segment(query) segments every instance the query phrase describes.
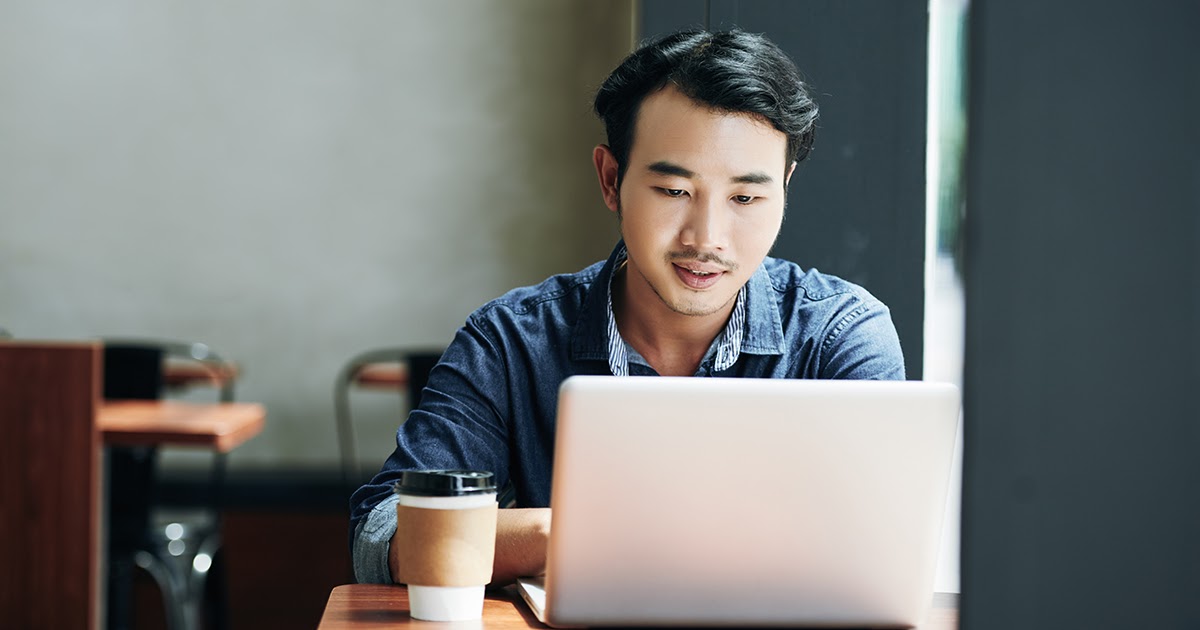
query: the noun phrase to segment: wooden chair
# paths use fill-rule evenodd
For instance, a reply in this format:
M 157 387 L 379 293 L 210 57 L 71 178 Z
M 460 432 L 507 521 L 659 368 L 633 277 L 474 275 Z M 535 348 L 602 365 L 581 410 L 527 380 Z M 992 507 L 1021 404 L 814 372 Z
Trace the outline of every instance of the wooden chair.
M 344 483 L 348 497 L 364 479 L 358 465 L 349 395 L 351 388 L 395 390 L 406 394 L 409 410 L 419 406 L 422 393 L 433 369 L 441 359 L 442 350 L 418 350 L 402 348 L 380 348 L 361 353 L 348 361 L 339 373 L 334 386 L 335 411 Z M 515 500 L 515 489 L 509 484 L 500 490 L 498 500 L 501 506 L 512 506 Z
M 100 587 L 100 437 L 95 421 L 100 391 L 100 348 L 95 344 L 59 344 L 0 341 L 0 497 L 3 514 L 0 523 L 0 619 L 6 628 L 98 628 Z
M 241 371 L 238 365 L 225 359 L 204 343 L 167 340 L 112 339 L 103 340 L 106 363 L 115 362 L 118 370 L 110 369 L 105 371 L 104 389 L 108 398 L 156 399 L 167 393 L 186 390 L 198 386 L 217 388 L 220 402 L 233 402 L 234 388 Z M 127 365 L 134 365 L 137 369 L 129 370 Z
M 132 574 L 135 565 L 151 575 L 161 591 L 169 629 L 175 630 L 199 627 L 206 586 L 216 589 L 208 610 L 209 621 L 216 627 L 228 626 L 222 565 L 212 563 L 221 547 L 219 506 L 226 468 L 226 454 L 214 452 L 207 502 L 197 508 L 162 519 L 142 497 L 155 493 L 157 448 L 150 447 L 122 447 L 109 450 L 109 474 L 114 491 L 110 495 L 110 529 L 109 625 L 124 626 L 132 619 Z M 238 369 L 204 344 L 162 340 L 130 340 L 105 339 L 103 349 L 104 362 L 103 395 L 108 400 L 160 400 L 165 394 L 199 385 L 217 387 L 220 402 L 232 402 Z
M 430 372 L 440 359 L 442 352 L 438 350 L 417 350 L 405 348 L 378 348 L 358 354 L 347 362 L 337 376 L 334 387 L 335 413 L 343 474 L 343 481 L 349 491 L 353 491 L 362 480 L 358 465 L 349 394 L 352 387 L 359 388 L 392 390 L 406 395 L 409 408 L 414 408 L 419 404 L 421 393 L 428 381 Z

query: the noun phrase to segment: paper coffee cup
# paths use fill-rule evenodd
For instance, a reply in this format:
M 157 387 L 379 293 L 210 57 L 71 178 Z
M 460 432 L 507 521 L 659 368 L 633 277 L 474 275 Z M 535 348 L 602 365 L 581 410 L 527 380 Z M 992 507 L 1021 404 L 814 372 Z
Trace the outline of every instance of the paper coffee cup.
M 398 496 L 397 517 L 399 537 L 393 544 L 397 546 L 399 574 L 393 578 L 408 585 L 411 614 L 413 618 L 431 621 L 455 621 L 481 619 L 485 585 L 490 582 L 493 566 L 497 510 L 496 489 L 492 472 L 435 470 L 431 471 L 405 471 L 393 488 Z

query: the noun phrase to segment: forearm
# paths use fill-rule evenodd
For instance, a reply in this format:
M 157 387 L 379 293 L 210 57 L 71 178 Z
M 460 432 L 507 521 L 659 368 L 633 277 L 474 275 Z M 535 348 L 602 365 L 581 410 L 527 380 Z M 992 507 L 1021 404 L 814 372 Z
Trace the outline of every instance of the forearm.
M 502 509 L 498 511 L 495 557 L 491 586 L 498 586 L 510 583 L 523 576 L 535 576 L 544 574 L 550 525 L 550 508 L 529 508 L 525 509 Z
M 528 509 L 502 509 L 497 511 L 497 528 L 492 580 L 490 586 L 499 586 L 511 583 L 519 577 L 541 575 L 545 571 L 546 552 L 550 523 L 550 510 L 546 508 Z M 394 581 L 389 577 L 398 574 L 398 557 L 395 552 L 397 545 L 389 544 L 387 554 L 388 582 Z M 358 576 L 359 581 L 386 581 L 375 577 L 379 574 L 364 572 Z M 390 523 L 392 541 L 403 533 L 396 530 L 394 517 Z M 356 557 L 356 574 L 360 571 L 360 559 Z M 378 553 L 380 545 L 374 545 L 370 549 Z M 391 501 L 390 509 L 394 510 L 395 501 Z M 361 562 L 363 566 L 370 562 Z M 356 555 L 358 550 L 356 540 Z

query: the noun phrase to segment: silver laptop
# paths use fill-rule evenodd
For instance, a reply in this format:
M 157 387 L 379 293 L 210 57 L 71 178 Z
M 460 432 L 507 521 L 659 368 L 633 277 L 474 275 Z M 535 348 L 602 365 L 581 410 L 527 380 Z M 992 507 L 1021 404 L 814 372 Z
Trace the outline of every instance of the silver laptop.
M 571 377 L 561 385 L 551 501 L 553 510 L 546 576 L 519 582 L 519 590 L 540 620 L 552 626 L 623 625 L 775 625 L 909 627 L 922 622 L 930 603 L 960 406 L 958 389 L 948 383 L 644 377 Z

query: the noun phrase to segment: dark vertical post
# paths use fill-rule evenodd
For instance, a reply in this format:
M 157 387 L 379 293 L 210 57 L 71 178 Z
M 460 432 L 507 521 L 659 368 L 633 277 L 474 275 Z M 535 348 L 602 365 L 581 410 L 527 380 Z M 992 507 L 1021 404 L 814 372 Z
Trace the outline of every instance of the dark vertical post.
M 966 257 L 966 322 L 962 628 L 969 630 L 1000 628 L 1200 628 L 1200 397 L 1200 97 L 1200 4 L 1193 2 L 1112 3 L 1070 0 L 1054 2 L 976 2 L 971 9 Z

